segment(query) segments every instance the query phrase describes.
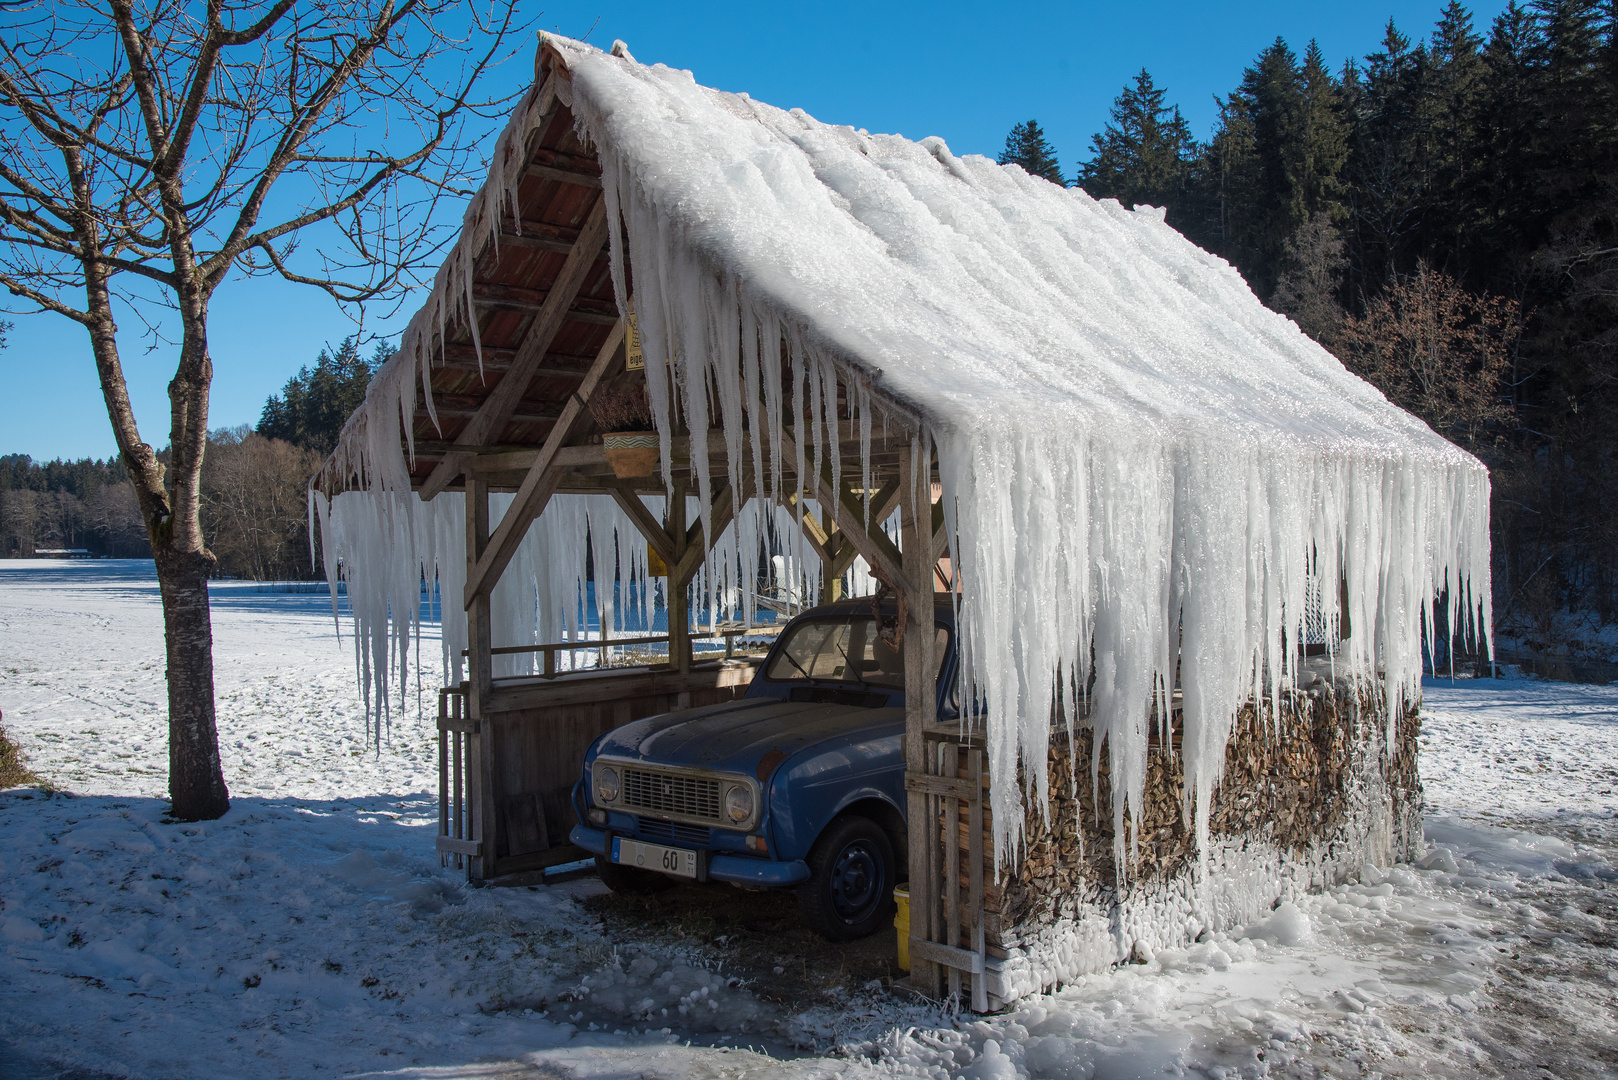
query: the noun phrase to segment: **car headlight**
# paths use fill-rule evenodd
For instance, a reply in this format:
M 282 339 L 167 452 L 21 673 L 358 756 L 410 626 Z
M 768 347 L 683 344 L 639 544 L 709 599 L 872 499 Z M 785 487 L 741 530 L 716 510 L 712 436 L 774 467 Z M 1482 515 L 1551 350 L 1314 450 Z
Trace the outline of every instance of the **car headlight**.
M 597 770 L 595 780 L 595 794 L 602 802 L 613 802 L 618 799 L 620 792 L 620 782 L 617 770 L 609 766 L 604 766 Z
M 739 824 L 750 819 L 754 810 L 754 800 L 751 790 L 745 786 L 732 786 L 727 792 L 725 798 L 725 808 L 728 815 L 733 821 Z

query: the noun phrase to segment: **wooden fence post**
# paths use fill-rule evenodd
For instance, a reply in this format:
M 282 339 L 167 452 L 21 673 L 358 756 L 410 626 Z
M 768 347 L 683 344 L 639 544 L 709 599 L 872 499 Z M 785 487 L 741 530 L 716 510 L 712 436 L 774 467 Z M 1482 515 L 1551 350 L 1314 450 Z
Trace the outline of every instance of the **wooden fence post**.
M 476 835 L 481 843 L 481 854 L 469 861 L 469 878 L 475 881 L 489 876 L 494 864 L 496 821 L 494 809 L 493 758 L 487 708 L 492 688 L 492 637 L 489 590 L 484 590 L 471 597 L 466 606 L 468 629 L 468 707 L 476 732 L 469 741 L 473 760 L 467 763 L 468 774 L 477 786 L 470 794 Z M 466 549 L 468 574 L 473 571 L 488 545 L 490 535 L 488 485 L 485 479 L 469 470 L 466 483 Z
M 929 453 L 913 465 L 910 455 L 901 454 L 900 482 L 902 581 L 895 583 L 903 592 L 908 610 L 903 647 L 906 699 L 904 743 L 907 773 L 914 778 L 931 774 L 924 731 L 936 720 L 937 661 L 934 645 L 934 605 Z M 911 936 L 938 942 L 941 934 L 940 823 L 936 796 L 912 787 L 908 794 L 907 823 L 909 857 Z M 942 995 L 941 965 L 922 958 L 911 949 L 911 986 L 934 999 Z

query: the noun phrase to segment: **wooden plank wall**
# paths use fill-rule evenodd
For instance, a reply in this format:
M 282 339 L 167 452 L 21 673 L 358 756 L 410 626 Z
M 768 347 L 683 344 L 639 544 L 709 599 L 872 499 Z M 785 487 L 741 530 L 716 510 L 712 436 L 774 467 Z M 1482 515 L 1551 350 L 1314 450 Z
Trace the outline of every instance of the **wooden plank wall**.
M 484 872 L 489 877 L 537 869 L 585 856 L 566 839 L 576 820 L 570 794 L 580 775 L 584 753 L 597 736 L 632 720 L 676 709 L 681 695 L 688 695 L 691 708 L 735 700 L 746 692 L 754 670 L 744 662 L 703 665 L 689 674 L 670 679 L 669 673 L 639 671 L 496 690 L 483 725 L 489 756 L 490 800 L 496 815 L 491 837 L 492 864 Z

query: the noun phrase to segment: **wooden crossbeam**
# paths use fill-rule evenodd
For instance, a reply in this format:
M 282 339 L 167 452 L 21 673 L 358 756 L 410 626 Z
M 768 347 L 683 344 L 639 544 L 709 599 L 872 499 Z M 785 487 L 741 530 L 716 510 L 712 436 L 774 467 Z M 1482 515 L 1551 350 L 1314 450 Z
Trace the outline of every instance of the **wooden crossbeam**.
M 589 216 L 509 369 L 487 397 L 455 441 L 461 450 L 473 450 L 487 443 L 496 436 L 518 404 L 567 315 L 567 310 L 596 261 L 608 237 L 604 199 L 598 199 Z M 457 475 L 451 458 L 447 456 L 433 470 L 420 489 L 422 500 L 429 501 Z
M 481 309 L 507 310 L 522 313 L 536 313 L 544 309 L 550 291 L 496 283 L 481 283 L 473 286 L 473 298 L 475 305 Z M 580 321 L 606 320 L 609 324 L 617 320 L 617 309 L 614 300 L 575 296 L 567 312 L 568 318 Z
M 491 360 L 486 356 L 485 361 L 481 367 L 474 361 L 454 361 L 434 365 L 435 370 L 440 369 L 478 375 L 504 372 L 510 365 L 510 361 Z M 549 365 L 540 365 L 533 370 L 533 378 L 559 378 L 582 379 L 588 367 L 568 367 Z M 424 411 L 425 406 L 421 405 L 417 411 Z
M 536 405 L 520 405 L 513 409 L 506 419 L 511 421 L 528 422 L 549 422 L 561 415 L 561 407 L 550 404 Z M 436 412 L 440 417 L 451 418 L 475 416 L 477 399 L 453 396 L 448 398 L 440 398 L 435 403 Z
M 525 231 L 521 233 L 504 229 L 499 235 L 499 248 L 504 249 L 508 248 L 536 250 L 565 253 L 571 250 L 572 240 L 556 234 L 563 230 L 541 232 L 537 233 L 528 231 L 529 227 L 525 224 Z
M 584 411 L 588 399 L 616 359 L 624 337 L 624 325 L 620 322 L 609 336 L 580 387 L 568 400 L 539 453 L 530 467 L 511 504 L 468 576 L 465 595 L 466 606 L 470 608 L 475 599 L 491 591 L 516 551 L 532 520 L 539 515 L 555 490 L 562 471 L 556 459 L 575 422 Z

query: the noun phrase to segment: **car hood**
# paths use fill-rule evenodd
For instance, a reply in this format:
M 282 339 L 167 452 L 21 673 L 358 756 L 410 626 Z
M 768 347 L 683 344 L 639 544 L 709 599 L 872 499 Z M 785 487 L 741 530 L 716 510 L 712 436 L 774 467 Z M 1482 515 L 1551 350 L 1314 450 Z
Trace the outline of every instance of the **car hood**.
M 751 774 L 764 782 L 779 764 L 803 749 L 831 741 L 848 741 L 904 729 L 903 708 L 864 708 L 832 703 L 791 702 L 758 698 L 663 714 L 637 720 L 609 732 L 598 745 L 597 754 L 660 763 Z

